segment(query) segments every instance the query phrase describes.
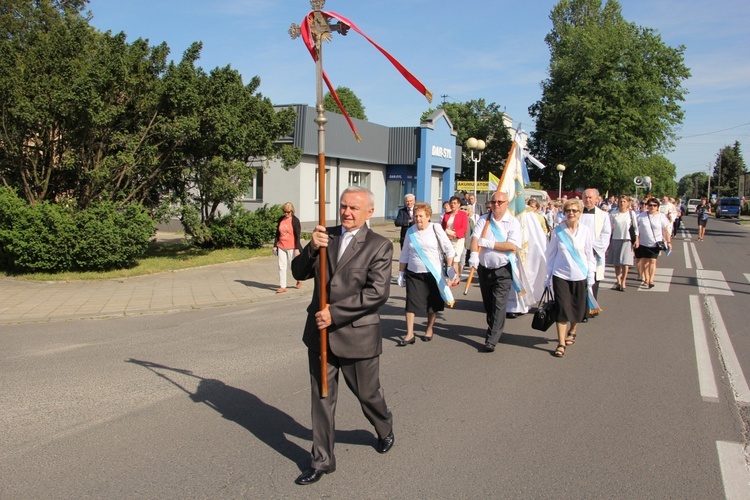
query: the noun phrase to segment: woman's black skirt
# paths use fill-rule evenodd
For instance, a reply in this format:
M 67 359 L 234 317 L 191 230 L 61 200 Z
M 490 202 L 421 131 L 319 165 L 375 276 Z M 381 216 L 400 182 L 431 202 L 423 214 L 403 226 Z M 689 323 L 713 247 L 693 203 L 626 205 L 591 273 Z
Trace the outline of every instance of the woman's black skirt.
M 653 259 L 657 259 L 660 251 L 658 247 L 648 247 L 641 245 L 635 249 L 635 257 L 638 258 Z
M 436 281 L 431 273 L 415 273 L 407 270 L 405 274 L 406 280 L 406 312 L 417 313 L 436 313 L 444 310 L 445 303 L 440 294 Z
M 587 284 L 586 280 L 576 281 L 569 281 L 553 275 L 553 291 L 557 306 L 557 317 L 556 321 L 560 323 L 570 322 L 575 323 L 580 323 L 584 318 L 587 306 Z

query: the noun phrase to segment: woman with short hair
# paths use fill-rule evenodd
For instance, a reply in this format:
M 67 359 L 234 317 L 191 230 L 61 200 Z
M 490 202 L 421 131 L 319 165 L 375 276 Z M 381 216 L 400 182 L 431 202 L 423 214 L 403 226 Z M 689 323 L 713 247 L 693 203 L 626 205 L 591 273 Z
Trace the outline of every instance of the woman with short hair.
M 297 256 L 302 248 L 300 243 L 301 225 L 299 220 L 295 215 L 295 210 L 292 203 L 288 202 L 282 206 L 283 216 L 278 219 L 273 248 L 274 255 L 278 257 L 278 263 L 280 286 L 277 290 L 277 293 L 285 293 L 287 282 L 287 271 L 293 258 Z M 295 288 L 300 288 L 302 285 L 302 281 L 297 281 Z
M 406 288 L 406 336 L 398 341 L 397 346 L 402 347 L 415 343 L 414 324 L 416 313 L 427 312 L 427 326 L 422 340 L 426 342 L 432 340 L 434 326 L 438 313 L 443 311 L 446 302 L 453 303 L 453 298 L 442 271 L 444 253 L 449 271 L 448 279 L 452 278 L 455 253 L 453 245 L 440 225 L 431 223 L 432 210 L 429 204 L 419 201 L 413 208 L 415 224 L 407 231 L 404 246 L 399 257 L 399 267 L 398 286 Z
M 558 337 L 558 345 L 553 354 L 557 357 L 563 357 L 567 347 L 575 343 L 578 324 L 583 321 L 588 306 L 587 297 L 588 288 L 595 282 L 596 260 L 593 249 L 593 236 L 590 230 L 580 222 L 583 205 L 579 199 L 566 200 L 563 206 L 564 220 L 552 232 L 546 253 L 547 265 L 547 273 L 544 287 L 551 287 L 557 306 L 556 326 Z
M 671 240 L 671 224 L 665 215 L 659 212 L 660 201 L 653 197 L 648 199 L 646 205 L 647 211 L 638 215 L 639 242 L 635 249 L 635 256 L 639 259 L 640 273 L 643 281 L 642 285 L 650 289 L 654 287 L 654 278 L 657 266 L 657 259 L 661 249 L 659 244 L 664 243 L 665 248 L 671 251 L 672 247 Z

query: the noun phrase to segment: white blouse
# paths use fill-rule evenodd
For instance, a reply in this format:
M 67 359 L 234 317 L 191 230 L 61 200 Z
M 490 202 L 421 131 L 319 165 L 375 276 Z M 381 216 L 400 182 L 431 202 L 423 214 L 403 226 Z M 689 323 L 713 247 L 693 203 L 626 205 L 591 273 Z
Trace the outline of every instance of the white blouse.
M 438 248 L 438 240 L 443 252 L 448 260 L 455 257 L 455 250 L 447 235 L 440 224 L 431 223 L 423 230 L 418 230 L 417 226 L 412 226 L 415 231 L 415 237 L 423 252 L 437 270 L 442 269 L 441 254 Z M 404 243 L 399 259 L 399 263 L 406 263 L 409 271 L 416 273 L 427 273 L 429 271 L 414 247 L 411 242 L 411 229 L 405 234 Z
M 646 247 L 656 247 L 658 242 L 664 240 L 663 228 L 670 227 L 671 224 L 665 215 L 660 213 L 650 216 L 646 211 L 638 215 L 639 244 Z
M 636 235 L 639 235 L 638 223 L 636 219 L 636 214 L 630 211 L 624 212 L 618 212 L 610 213 L 612 232 L 611 238 L 614 240 L 629 240 L 630 238 L 629 229 L 632 223 L 634 224 Z
M 570 281 L 593 280 L 596 272 L 596 260 L 593 249 L 593 239 L 592 232 L 584 225 L 579 222 L 577 229 L 571 238 L 574 248 L 578 253 L 583 255 L 587 268 L 584 272 L 569 253 L 567 248 L 559 238 L 557 230 L 552 231 L 551 238 L 546 250 L 547 268 L 546 280 L 551 282 L 551 277 L 555 276 Z M 558 227 L 567 227 L 563 225 Z

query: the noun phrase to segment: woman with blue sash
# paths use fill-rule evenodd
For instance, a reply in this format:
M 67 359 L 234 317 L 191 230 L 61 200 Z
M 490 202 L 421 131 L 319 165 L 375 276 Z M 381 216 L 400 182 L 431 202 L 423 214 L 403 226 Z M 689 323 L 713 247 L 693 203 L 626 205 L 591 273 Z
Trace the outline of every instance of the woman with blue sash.
M 414 324 L 416 313 L 427 312 L 427 327 L 421 340 L 426 342 L 432 340 L 434 326 L 438 312 L 443 311 L 446 303 L 452 307 L 454 301 L 449 285 L 455 278 L 455 272 L 452 266 L 456 251 L 441 225 L 431 223 L 432 210 L 429 204 L 422 202 L 417 202 L 413 210 L 415 224 L 407 231 L 403 247 L 400 255 L 398 285 L 406 288 L 406 299 L 405 314 L 407 335 L 398 341 L 397 346 L 401 347 L 415 344 Z M 443 256 L 444 254 L 447 267 L 443 266 Z
M 599 309 L 589 288 L 594 284 L 596 269 L 596 260 L 593 249 L 593 235 L 587 227 L 579 223 L 583 207 L 581 200 L 574 199 L 565 201 L 563 207 L 564 221 L 553 229 L 546 253 L 547 265 L 545 287 L 551 287 L 558 307 L 556 322 L 558 337 L 558 345 L 553 354 L 557 357 L 564 356 L 566 348 L 575 342 L 578 323 L 584 319 L 587 307 L 591 310 Z

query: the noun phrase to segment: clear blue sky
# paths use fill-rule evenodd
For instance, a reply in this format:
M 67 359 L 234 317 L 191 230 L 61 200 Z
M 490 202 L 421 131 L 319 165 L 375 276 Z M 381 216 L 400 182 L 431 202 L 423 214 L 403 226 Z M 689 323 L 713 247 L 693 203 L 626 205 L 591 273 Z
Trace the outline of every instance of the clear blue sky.
M 380 53 L 353 30 L 345 38 L 338 35 L 324 47 L 324 66 L 334 86 L 349 86 L 363 102 L 369 121 L 389 126 L 417 126 L 422 113 L 443 99 L 460 102 L 481 98 L 499 105 L 528 132 L 534 129 L 527 108 L 541 97 L 540 83 L 546 76 L 550 57 L 544 38 L 551 28 L 549 16 L 556 0 L 517 1 L 477 0 L 470 2 L 439 0 L 327 0 L 324 8 L 348 18 L 393 55 L 430 89 L 435 97 L 431 105 L 399 75 Z M 253 75 L 261 78 L 260 92 L 277 104 L 315 104 L 315 67 L 300 38 L 293 41 L 286 32 L 292 22 L 299 24 L 311 8 L 308 0 L 127 0 L 92 0 L 87 7 L 93 15 L 92 24 L 101 31 L 126 32 L 129 41 L 145 37 L 153 45 L 166 41 L 177 61 L 192 41 L 204 42 L 200 65 L 206 70 L 231 64 L 248 81 Z M 629 21 L 656 30 L 668 46 L 686 45 L 685 60 L 693 75 L 683 84 L 688 91 L 684 104 L 686 115 L 675 150 L 666 156 L 677 166 L 677 179 L 696 171 L 706 171 L 722 147 L 740 141 L 746 164 L 750 159 L 750 0 L 621 0 L 623 16 Z

